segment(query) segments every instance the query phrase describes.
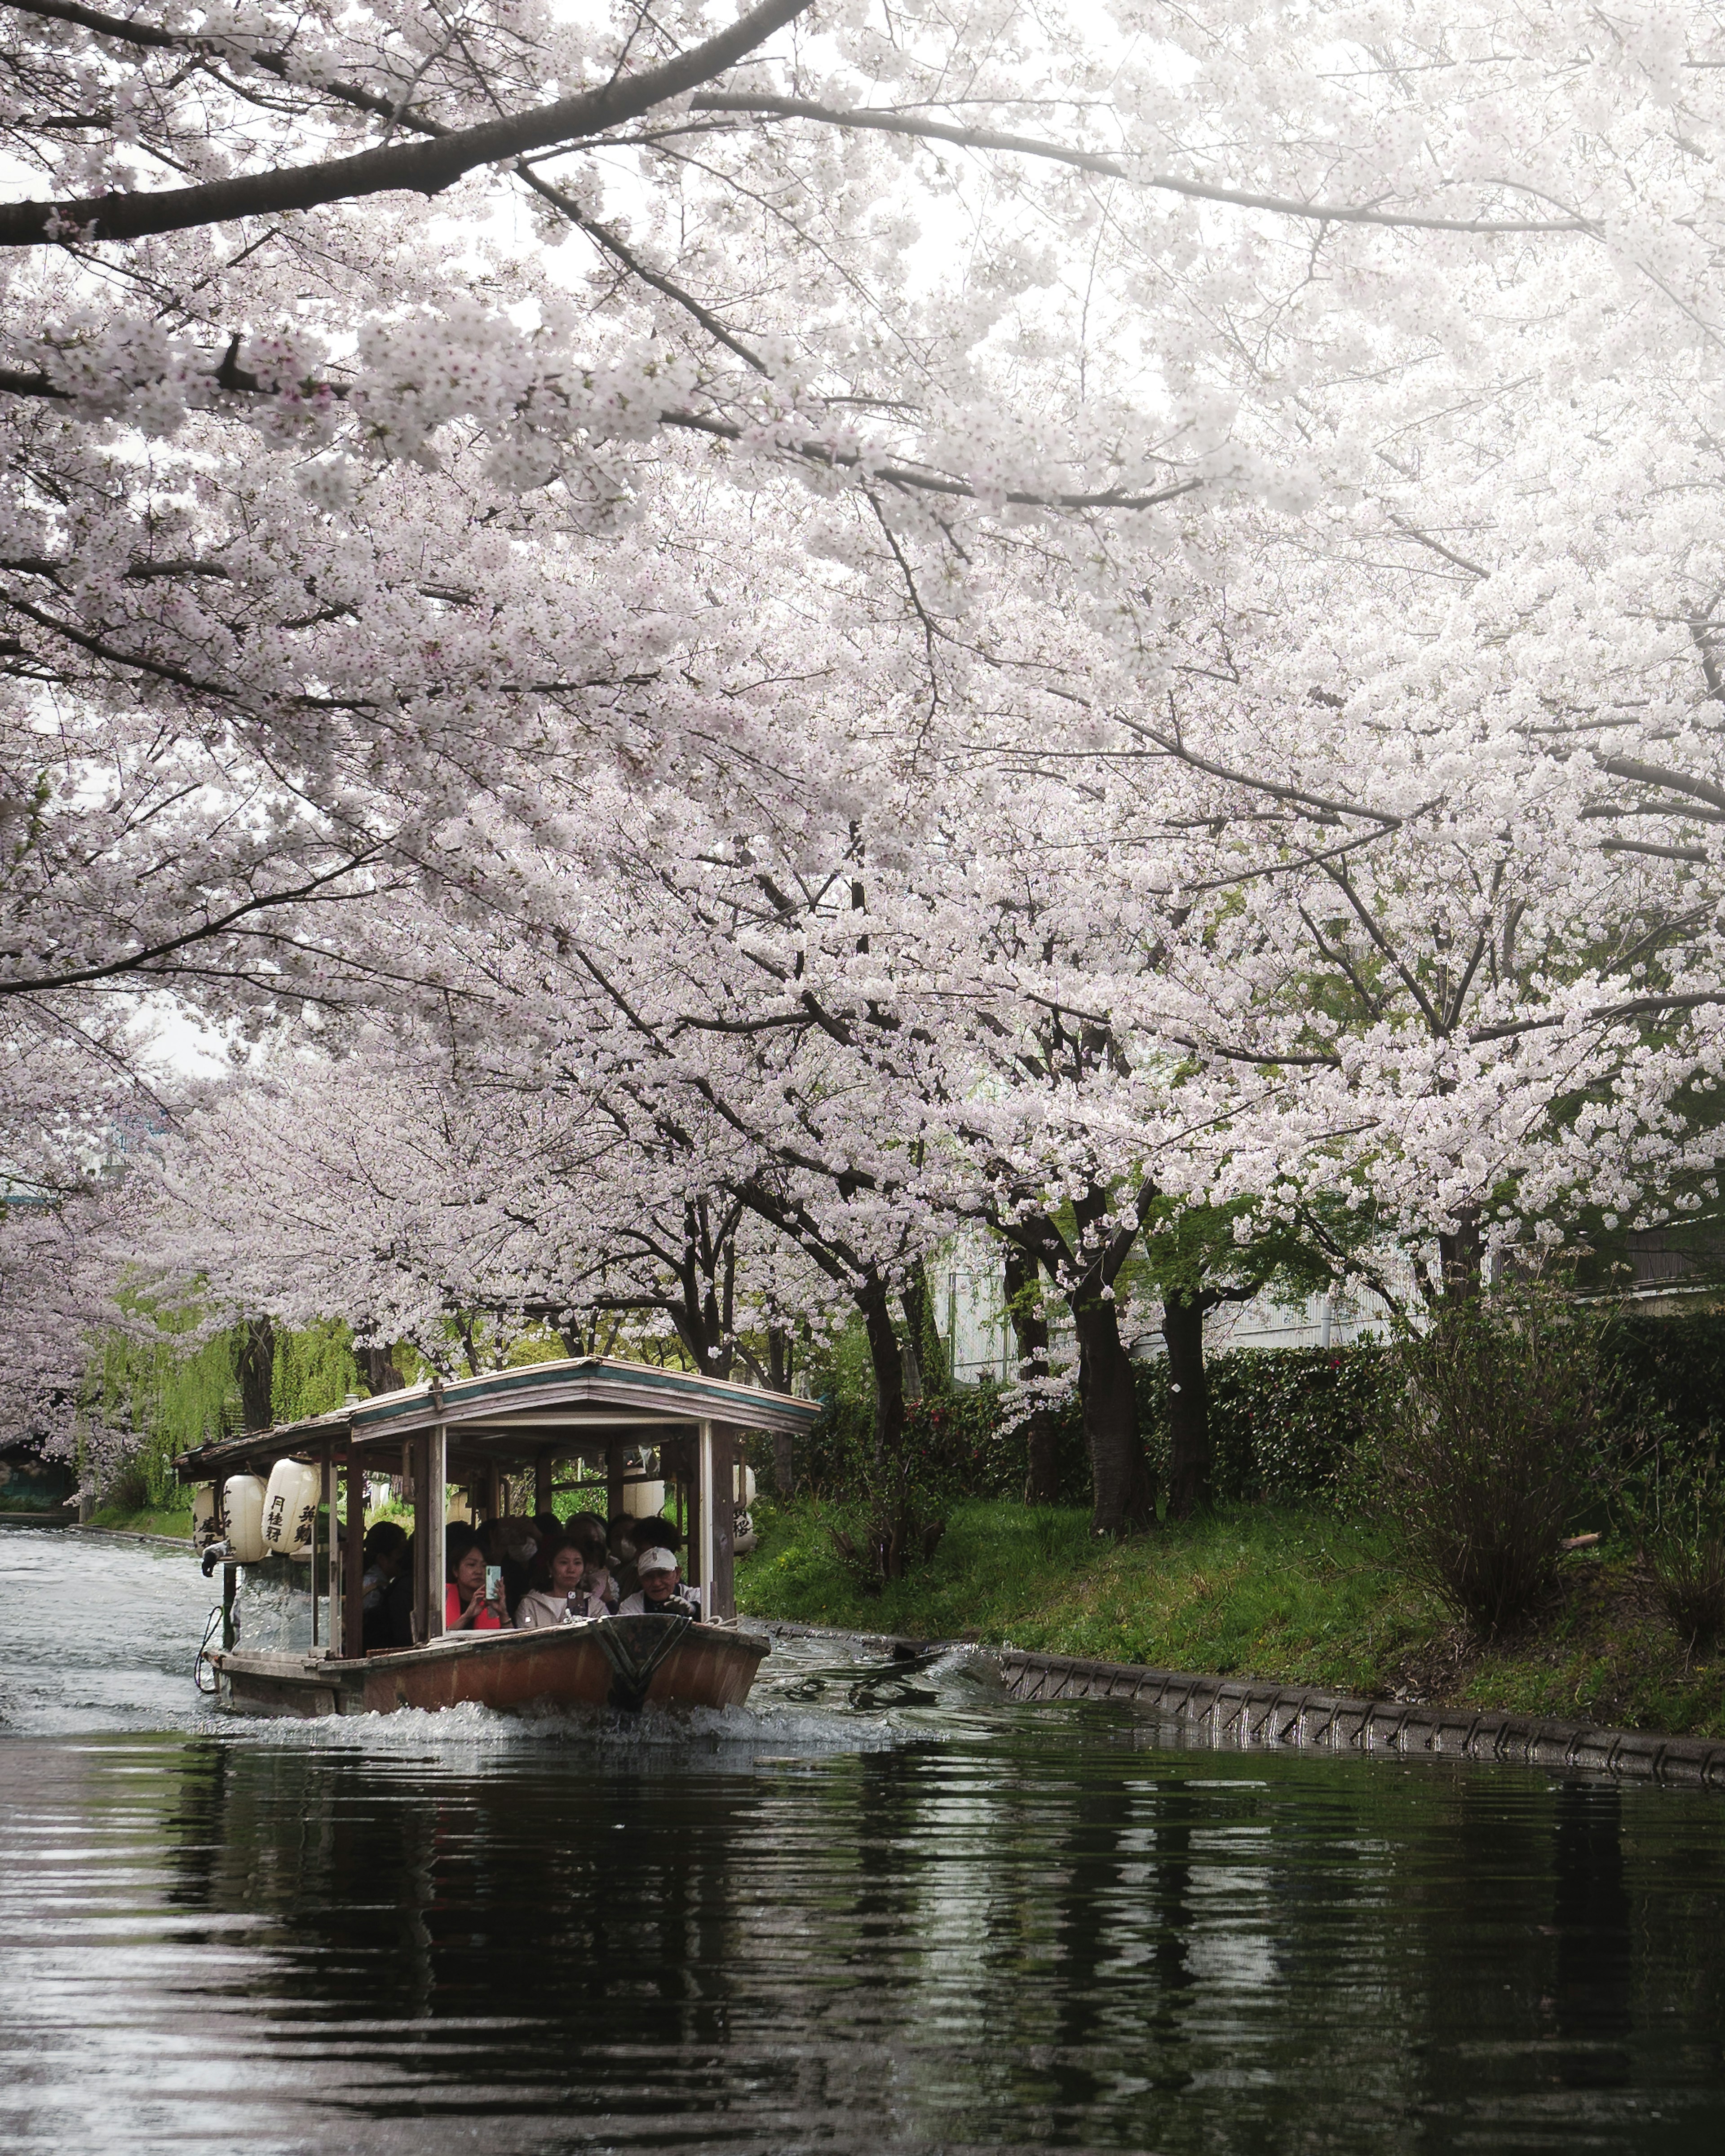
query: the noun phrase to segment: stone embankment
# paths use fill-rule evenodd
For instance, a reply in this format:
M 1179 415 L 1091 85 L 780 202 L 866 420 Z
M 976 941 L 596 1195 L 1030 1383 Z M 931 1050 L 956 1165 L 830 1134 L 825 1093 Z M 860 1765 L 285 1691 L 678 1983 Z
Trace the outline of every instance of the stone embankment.
M 1725 1791 L 1725 1742 L 1529 1717 L 1507 1712 L 1343 1697 L 1297 1686 L 1229 1679 L 949 1641 L 937 1642 L 830 1631 L 825 1628 L 774 1622 L 764 1629 L 784 1635 L 841 1638 L 901 1660 L 922 1660 L 945 1646 L 989 1653 L 998 1661 L 1009 1697 L 1024 1702 L 1104 1698 L 1131 1702 L 1181 1724 L 1195 1742 L 1245 1748 L 1275 1745 L 1378 1754 L 1452 1756 Z
M 1523 1717 L 1511 1712 L 1343 1697 L 1297 1687 L 1223 1679 L 1003 1650 L 999 1658 L 1010 1696 L 1023 1702 L 1098 1697 L 1132 1701 L 1225 1743 L 1448 1756 L 1569 1769 L 1586 1769 L 1632 1779 L 1725 1790 L 1725 1743 Z

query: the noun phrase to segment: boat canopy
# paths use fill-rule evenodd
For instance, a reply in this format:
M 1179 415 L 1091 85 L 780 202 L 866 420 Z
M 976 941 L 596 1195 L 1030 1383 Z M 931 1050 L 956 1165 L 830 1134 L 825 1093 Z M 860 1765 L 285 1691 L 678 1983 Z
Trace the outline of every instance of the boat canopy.
M 550 1508 L 555 1463 L 577 1457 L 602 1467 L 608 1514 L 623 1512 L 629 1486 L 675 1479 L 683 1493 L 690 1578 L 702 1589 L 706 1610 L 720 1620 L 733 1616 L 732 1517 L 737 1437 L 741 1432 L 806 1433 L 820 1414 L 819 1404 L 701 1376 L 610 1358 L 591 1357 L 536 1363 L 445 1383 L 439 1379 L 348 1404 L 332 1413 L 222 1440 L 179 1455 L 173 1465 L 182 1484 L 221 1483 L 235 1476 L 269 1474 L 285 1458 L 318 1466 L 323 1503 L 335 1517 L 340 1480 L 345 1477 L 344 1548 L 326 1539 L 329 1599 L 341 1616 L 329 1629 L 347 1654 L 358 1654 L 366 1481 L 374 1476 L 402 1477 L 414 1511 L 416 1626 L 423 1640 L 442 1633 L 444 1543 L 449 1485 L 467 1487 L 479 1517 L 501 1511 L 502 1477 L 531 1471 L 536 1510 Z M 675 1475 L 650 1476 L 627 1467 L 628 1452 L 647 1445 L 675 1461 Z
M 681 1372 L 608 1358 L 593 1357 L 541 1363 L 444 1383 L 434 1378 L 412 1388 L 353 1402 L 329 1414 L 218 1440 L 180 1455 L 173 1464 L 182 1483 L 198 1483 L 239 1471 L 262 1471 L 281 1457 L 320 1458 L 331 1442 L 344 1463 L 351 1445 L 371 1475 L 402 1474 L 408 1440 L 440 1425 L 444 1430 L 450 1481 L 463 1482 L 468 1468 L 495 1464 L 506 1471 L 579 1453 L 603 1454 L 614 1437 L 635 1446 L 696 1433 L 701 1422 L 727 1431 L 807 1432 L 821 1412 L 818 1403 Z

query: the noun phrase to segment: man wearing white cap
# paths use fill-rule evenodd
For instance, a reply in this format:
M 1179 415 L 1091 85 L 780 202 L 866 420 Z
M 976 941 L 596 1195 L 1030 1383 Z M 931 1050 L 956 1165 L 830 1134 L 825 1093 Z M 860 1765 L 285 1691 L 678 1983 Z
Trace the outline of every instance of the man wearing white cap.
M 678 1561 L 672 1551 L 661 1548 L 649 1548 L 641 1552 L 635 1559 L 639 1588 L 619 1605 L 618 1617 L 639 1614 L 660 1614 L 700 1618 L 700 1589 L 680 1586 Z

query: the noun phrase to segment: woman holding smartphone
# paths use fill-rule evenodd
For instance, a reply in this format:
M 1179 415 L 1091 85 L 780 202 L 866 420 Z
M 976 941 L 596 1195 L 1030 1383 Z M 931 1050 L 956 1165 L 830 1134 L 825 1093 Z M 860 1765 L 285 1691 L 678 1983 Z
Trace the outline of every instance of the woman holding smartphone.
M 601 1618 L 609 1614 L 603 1599 L 586 1588 L 584 1557 L 581 1547 L 572 1537 L 564 1537 L 550 1552 L 547 1573 L 548 1587 L 529 1591 L 516 1607 L 515 1620 L 517 1628 L 527 1629 L 555 1626 L 580 1620 Z
M 463 1630 L 490 1630 L 507 1628 L 509 1619 L 500 1568 L 487 1566 L 484 1548 L 470 1527 L 451 1532 L 446 1553 L 445 1633 Z

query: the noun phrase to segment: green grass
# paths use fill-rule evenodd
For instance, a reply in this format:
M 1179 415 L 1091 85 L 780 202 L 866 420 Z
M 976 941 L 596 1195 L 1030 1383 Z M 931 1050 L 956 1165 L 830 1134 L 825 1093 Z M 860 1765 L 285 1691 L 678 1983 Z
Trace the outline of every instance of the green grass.
M 191 1539 L 193 1522 L 190 1510 L 153 1508 L 134 1510 L 116 1507 L 105 1507 L 94 1511 L 88 1524 L 136 1532 L 146 1532 Z
M 1432 1599 L 1404 1579 L 1385 1531 L 1322 1509 L 1235 1506 L 1122 1544 L 1093 1544 L 1086 1512 L 982 1502 L 958 1505 L 932 1563 L 873 1595 L 862 1590 L 835 1556 L 817 1508 L 807 1502 L 755 1507 L 760 1548 L 738 1565 L 738 1604 L 747 1614 L 929 1638 L 963 1638 L 1040 1651 L 1286 1682 L 1364 1696 L 1398 1696 L 1686 1732 L 1725 1735 L 1725 1656 L 1692 1665 L 1627 1549 L 1579 1552 L 1563 1560 L 1559 1592 L 1538 1625 L 1515 1640 L 1482 1648 L 1467 1640 Z

